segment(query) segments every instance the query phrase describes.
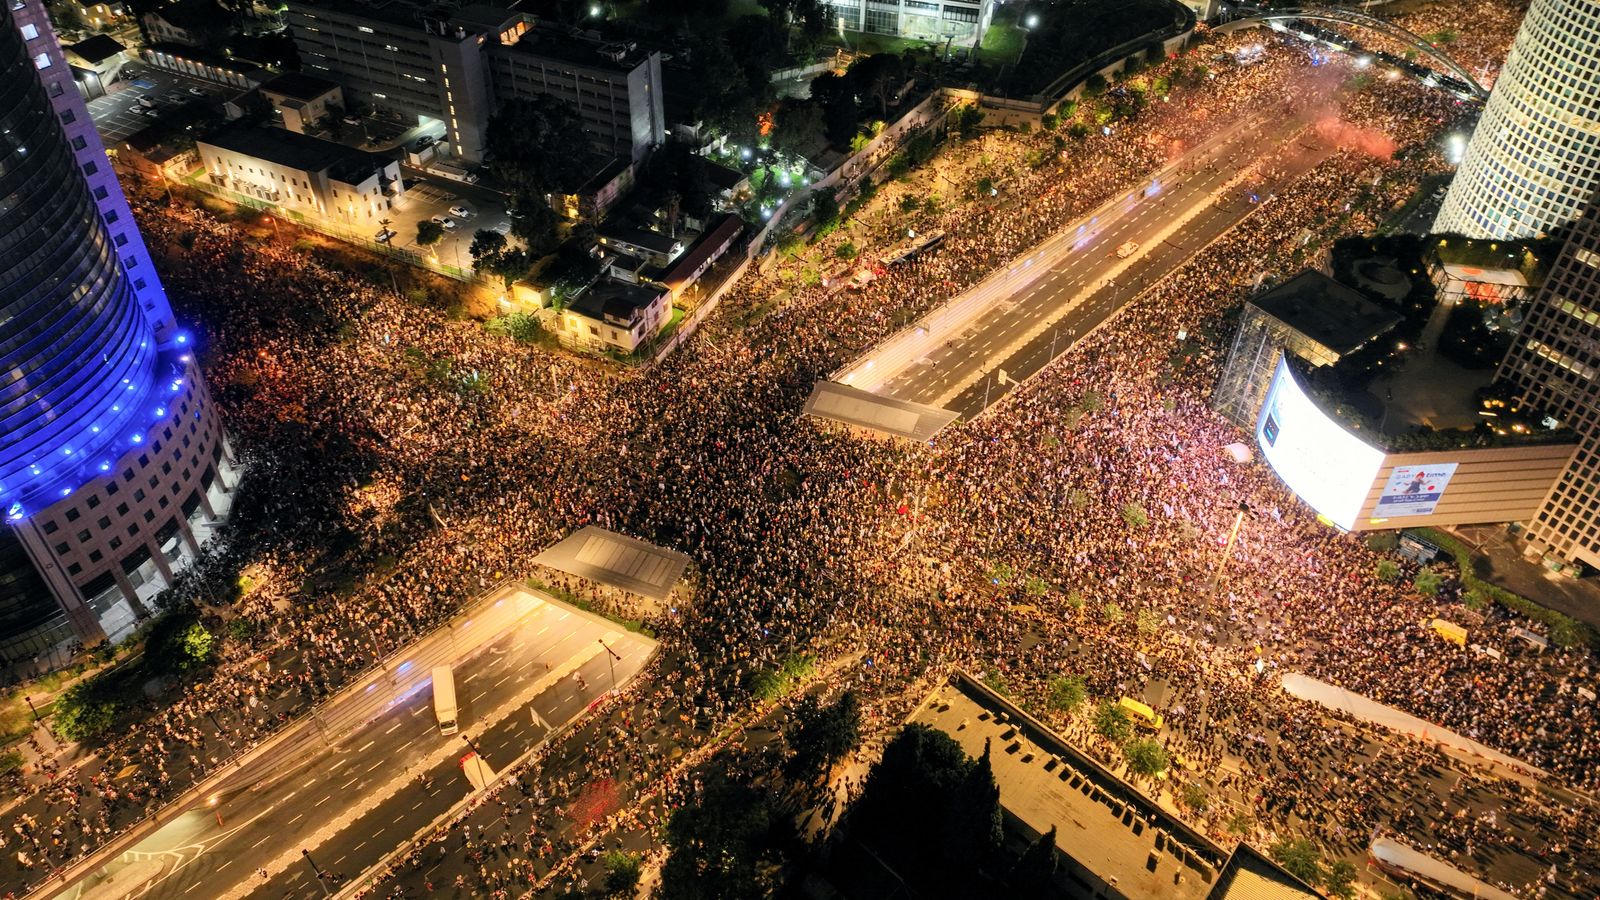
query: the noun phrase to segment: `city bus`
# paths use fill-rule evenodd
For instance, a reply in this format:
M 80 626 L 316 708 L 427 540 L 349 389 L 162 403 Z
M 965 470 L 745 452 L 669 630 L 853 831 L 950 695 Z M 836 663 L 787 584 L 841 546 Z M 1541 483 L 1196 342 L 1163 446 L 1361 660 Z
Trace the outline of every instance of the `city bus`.
M 454 734 L 459 730 L 457 702 L 452 668 L 448 666 L 439 666 L 432 669 L 432 684 L 434 709 L 442 735 Z

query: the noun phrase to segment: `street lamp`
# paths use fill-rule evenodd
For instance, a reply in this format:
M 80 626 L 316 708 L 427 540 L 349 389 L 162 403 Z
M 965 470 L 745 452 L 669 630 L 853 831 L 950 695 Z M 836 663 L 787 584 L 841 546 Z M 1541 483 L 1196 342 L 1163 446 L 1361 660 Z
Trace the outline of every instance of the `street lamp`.
M 302 849 L 302 853 L 303 857 L 310 866 L 315 874 L 318 883 L 322 890 L 325 897 L 333 896 L 326 882 L 326 875 L 317 865 L 311 856 L 308 849 Z
M 617 689 L 614 667 L 614 661 L 621 661 L 622 658 L 606 644 L 603 639 L 597 638 L 597 642 L 603 647 L 607 654 L 608 669 L 610 670 L 610 677 L 613 694 Z
M 1238 505 L 1238 511 L 1235 521 L 1232 526 L 1227 540 L 1221 553 L 1217 567 L 1213 575 L 1211 585 L 1213 592 L 1219 588 L 1222 576 L 1241 527 L 1243 519 L 1250 509 L 1247 503 L 1241 501 Z

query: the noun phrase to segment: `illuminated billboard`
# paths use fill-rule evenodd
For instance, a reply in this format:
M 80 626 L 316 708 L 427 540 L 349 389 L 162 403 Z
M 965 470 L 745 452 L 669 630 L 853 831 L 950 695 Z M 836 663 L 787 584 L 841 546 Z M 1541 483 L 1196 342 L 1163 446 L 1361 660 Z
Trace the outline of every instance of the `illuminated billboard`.
M 1284 482 L 1299 498 L 1341 528 L 1352 530 L 1386 455 L 1352 434 L 1322 411 L 1297 383 L 1286 361 L 1280 361 L 1256 424 L 1256 437 L 1263 456 Z
M 1458 463 L 1438 463 L 1440 464 L 1396 466 L 1387 480 L 1374 512 L 1375 516 L 1381 518 L 1432 515 L 1446 487 L 1457 468 Z

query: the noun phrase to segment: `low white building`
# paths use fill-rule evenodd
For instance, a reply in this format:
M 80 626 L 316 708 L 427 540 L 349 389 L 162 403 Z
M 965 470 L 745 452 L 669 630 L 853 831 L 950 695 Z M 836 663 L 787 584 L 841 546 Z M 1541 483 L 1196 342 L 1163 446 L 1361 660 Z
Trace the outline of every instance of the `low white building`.
M 344 104 L 342 88 L 335 82 L 297 72 L 286 72 L 261 85 L 258 92 L 279 112 L 285 129 L 302 134 L 315 129 L 322 120 L 331 113 L 342 115 Z
M 563 343 L 575 348 L 602 352 L 613 350 L 626 354 L 633 352 L 665 328 L 671 319 L 671 294 L 666 287 L 650 283 L 632 284 L 603 278 L 572 302 L 560 315 L 560 336 Z
M 343 225 L 356 230 L 377 227 L 405 191 L 398 160 L 308 136 L 274 128 L 236 127 L 218 131 L 195 143 L 200 161 L 212 183 L 239 194 L 304 214 L 328 225 Z

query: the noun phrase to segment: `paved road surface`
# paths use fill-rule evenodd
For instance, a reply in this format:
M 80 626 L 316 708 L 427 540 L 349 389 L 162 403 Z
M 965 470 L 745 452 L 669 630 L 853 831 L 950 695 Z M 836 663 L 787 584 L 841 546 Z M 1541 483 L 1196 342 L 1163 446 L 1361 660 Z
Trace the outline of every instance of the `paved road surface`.
M 876 393 L 948 408 L 970 418 L 1004 395 L 1014 381 L 1026 379 L 1088 332 L 1111 317 L 1140 292 L 1187 262 L 1194 254 L 1270 200 L 1271 193 L 1327 157 L 1333 150 L 1303 132 L 1303 123 L 1288 117 L 1268 117 L 1229 136 L 1210 154 L 1129 195 L 1069 228 L 1077 237 L 1030 257 L 1030 266 L 1048 266 L 1051 272 L 992 307 L 952 338 L 876 388 Z M 1119 258 L 1117 249 L 1131 242 L 1138 247 L 1130 256 Z M 997 370 L 1004 369 L 1009 383 L 1001 385 Z
M 424 677 L 374 685 L 345 701 L 378 717 L 334 742 L 272 755 L 232 777 L 204 800 L 57 897 L 220 897 L 238 885 L 237 896 L 255 887 L 255 896 L 321 896 L 320 888 L 306 877 L 310 867 L 285 864 L 305 847 L 325 870 L 354 876 L 470 793 L 458 760 L 470 750 L 464 740 L 439 734 L 433 715 L 427 670 L 455 654 L 447 643 L 437 652 L 398 664 Z M 455 665 L 464 728 L 490 765 L 499 770 L 554 729 L 578 715 L 612 684 L 601 639 L 624 659 L 616 664 L 617 684 L 625 684 L 647 660 L 653 642 L 554 603 L 540 602 L 505 624 L 485 617 L 478 625 L 494 625 L 501 635 L 471 650 L 477 654 Z M 264 883 L 257 870 L 265 867 L 273 877 Z M 426 773 L 433 782 L 425 787 L 417 776 Z

